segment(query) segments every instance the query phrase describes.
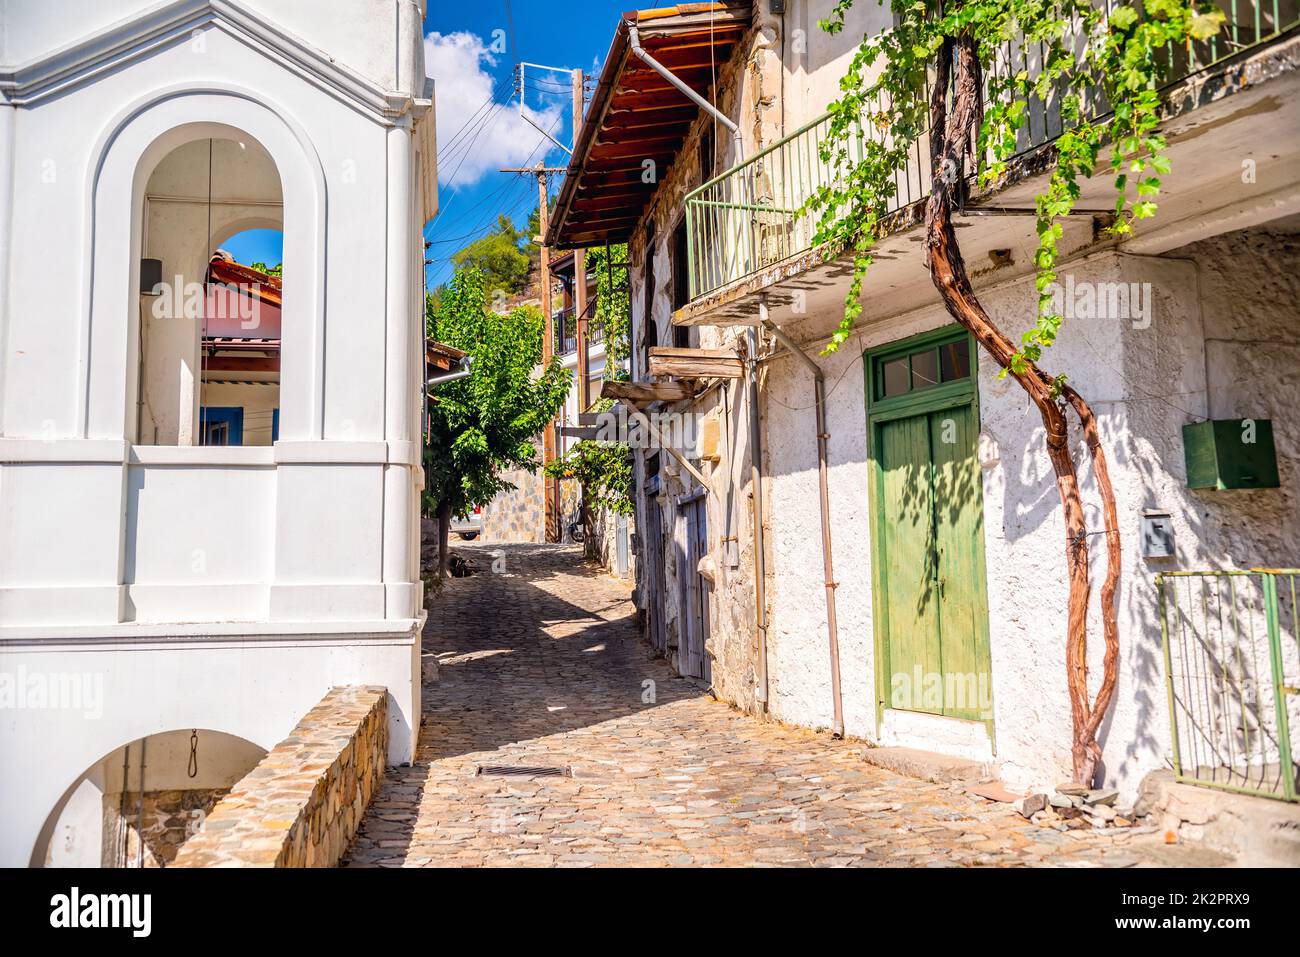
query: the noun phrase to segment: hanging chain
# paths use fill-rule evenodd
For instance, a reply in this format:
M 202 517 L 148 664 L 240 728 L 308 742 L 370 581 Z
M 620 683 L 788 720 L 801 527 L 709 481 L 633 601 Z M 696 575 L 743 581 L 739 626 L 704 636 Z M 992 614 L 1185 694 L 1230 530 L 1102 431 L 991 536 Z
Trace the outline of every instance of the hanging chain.
M 190 751 L 187 770 L 188 777 L 192 779 L 196 777 L 198 772 L 198 762 L 197 753 L 198 739 L 197 730 L 193 729 L 191 734 L 190 743 Z

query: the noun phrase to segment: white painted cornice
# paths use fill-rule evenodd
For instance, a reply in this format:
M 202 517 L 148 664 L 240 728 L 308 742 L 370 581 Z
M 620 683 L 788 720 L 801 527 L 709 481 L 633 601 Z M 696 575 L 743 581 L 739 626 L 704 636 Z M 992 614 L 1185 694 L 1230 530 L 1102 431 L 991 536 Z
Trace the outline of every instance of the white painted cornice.
M 423 104 L 406 94 L 389 91 L 234 0 L 168 0 L 87 37 L 17 65 L 0 64 L 0 100 L 19 107 L 32 106 L 75 87 L 190 34 L 193 30 L 206 26 L 222 30 L 274 60 L 312 84 L 380 122 L 390 124 Z

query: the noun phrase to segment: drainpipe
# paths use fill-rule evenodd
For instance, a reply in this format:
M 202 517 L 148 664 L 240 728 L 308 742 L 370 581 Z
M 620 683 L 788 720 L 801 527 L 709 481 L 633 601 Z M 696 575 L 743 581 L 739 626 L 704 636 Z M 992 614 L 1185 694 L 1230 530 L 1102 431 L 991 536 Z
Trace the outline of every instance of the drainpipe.
M 13 171 L 17 108 L 10 104 L 5 94 L 0 93 L 0 414 L 3 409 L 4 384 L 6 372 L 7 346 L 10 318 L 8 305 L 9 297 L 9 269 L 12 229 L 12 203 L 15 179 Z M 0 415 L 0 432 L 3 432 L 3 414 Z
M 473 357 L 468 355 L 459 360 L 459 371 L 429 378 L 426 382 L 427 388 L 436 388 L 447 383 L 468 377 L 471 373 Z
M 747 372 L 748 384 L 753 525 L 754 545 L 754 587 L 756 610 L 756 623 L 759 641 L 757 687 L 757 697 L 766 713 L 768 707 L 767 624 L 765 586 L 765 545 L 763 523 L 763 492 L 761 462 L 761 426 L 759 414 L 759 393 L 757 372 L 758 340 L 757 330 L 751 327 L 747 332 L 748 353 Z
M 826 424 L 824 374 L 818 364 L 803 352 L 769 317 L 766 296 L 760 296 L 759 304 L 760 322 L 789 352 L 809 369 L 814 380 L 822 545 L 827 625 L 828 629 L 833 705 L 833 732 L 836 737 L 843 737 L 844 732 L 835 590 L 837 586 L 833 571 L 828 485 L 827 448 L 829 435 Z
M 707 100 L 698 94 L 688 85 L 650 55 L 641 45 L 637 25 L 631 21 L 626 21 L 628 30 L 630 47 L 635 55 L 702 109 L 731 131 L 734 139 L 736 152 L 735 165 L 743 161 L 743 147 L 742 134 L 739 126 Z

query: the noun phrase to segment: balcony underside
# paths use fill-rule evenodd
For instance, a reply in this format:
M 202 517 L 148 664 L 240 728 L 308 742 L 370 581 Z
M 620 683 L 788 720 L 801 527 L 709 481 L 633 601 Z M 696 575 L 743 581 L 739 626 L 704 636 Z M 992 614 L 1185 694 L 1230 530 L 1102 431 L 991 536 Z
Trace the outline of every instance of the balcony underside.
M 1169 91 L 1166 130 L 1173 170 L 1164 180 L 1156 217 L 1138 223 L 1122 249 L 1153 255 L 1208 236 L 1300 214 L 1300 37 L 1291 35 L 1239 61 L 1193 77 Z M 767 265 L 698 298 L 673 314 L 674 325 L 751 325 L 757 321 L 759 296 L 766 295 L 772 318 L 807 340 L 827 335 L 838 323 L 850 282 L 851 260 L 828 249 L 811 249 Z M 1017 159 L 1003 184 L 977 194 L 957 223 L 963 252 L 978 290 L 1030 275 L 1036 235 L 1033 215 L 982 215 L 978 207 L 1032 210 L 1035 194 L 1044 186 L 1055 152 L 1049 143 Z M 924 198 L 896 211 L 876 249 L 864 286 L 861 325 L 931 305 L 936 301 L 925 260 Z M 1116 240 L 1098 230 L 1100 216 L 1076 215 L 1063 225 L 1062 260 L 1116 245 Z M 1098 175 L 1084 183 L 1077 209 L 1105 211 L 1114 207 L 1114 185 L 1110 175 Z M 1245 161 L 1254 160 L 1255 182 L 1244 182 Z

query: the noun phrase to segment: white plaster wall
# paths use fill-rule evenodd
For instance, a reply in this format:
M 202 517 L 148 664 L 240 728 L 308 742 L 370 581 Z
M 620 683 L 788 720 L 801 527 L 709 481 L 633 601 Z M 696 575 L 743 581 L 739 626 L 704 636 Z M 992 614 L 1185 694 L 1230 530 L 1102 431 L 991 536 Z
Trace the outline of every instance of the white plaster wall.
M 1102 727 L 1105 779 L 1131 796 L 1144 774 L 1167 763 L 1170 743 L 1153 575 L 1162 570 L 1296 565 L 1300 520 L 1295 488 L 1300 436 L 1286 405 L 1300 375 L 1300 316 L 1296 315 L 1298 245 L 1294 235 L 1246 231 L 1204 241 L 1159 259 L 1106 252 L 1063 268 L 1077 280 L 1150 283 L 1154 306 L 1149 328 L 1116 319 L 1072 319 L 1043 366 L 1066 373 L 1099 417 L 1118 502 L 1125 561 L 1118 600 L 1121 653 L 1119 684 L 1112 713 Z M 981 356 L 979 378 L 985 534 L 997 760 L 1001 776 L 1014 787 L 1046 787 L 1069 778 L 1070 715 L 1064 675 L 1064 529 L 1040 420 L 1014 382 L 997 380 L 991 362 Z M 822 592 L 810 382 L 806 371 L 783 359 L 770 368 L 764 413 L 772 491 L 772 706 L 775 716 L 809 726 L 828 726 L 831 702 Z M 971 751 L 966 730 L 909 722 L 876 729 L 872 674 L 871 593 L 862 350 L 950 323 L 939 307 L 865 326 L 836 356 L 820 360 L 828 380 L 833 527 L 846 731 L 955 754 Z M 1195 492 L 1185 489 L 1181 426 L 1205 417 L 1207 366 L 1215 418 L 1270 417 L 1275 424 L 1282 489 L 1241 492 Z M 1035 304 L 1029 282 L 980 290 L 991 316 L 1014 337 L 1028 324 Z M 1142 509 L 1166 509 L 1174 515 L 1177 560 L 1143 560 L 1138 549 Z M 1091 553 L 1094 586 L 1089 659 L 1092 688 L 1100 679 L 1102 640 L 1096 605 L 1105 558 L 1095 540 Z M 1073 434 L 1091 529 L 1100 525 L 1095 485 L 1078 434 Z
M 99 674 L 105 682 L 101 717 L 47 707 L 0 708 L 0 807 L 0 863 L 26 865 L 49 811 L 87 768 L 126 741 L 173 729 L 209 727 L 270 748 L 335 684 L 377 684 L 392 694 L 390 762 L 409 761 L 419 720 L 419 630 L 423 619 L 416 559 L 422 305 L 412 119 L 424 90 L 416 3 L 364 0 L 329 18 L 305 0 L 259 0 L 255 7 L 288 18 L 256 38 L 241 28 L 239 3 L 215 3 L 217 17 L 72 82 L 55 97 L 36 91 L 18 107 L 0 109 L 0 267 L 6 270 L 0 289 L 0 674 Z M 266 149 L 284 186 L 285 292 L 281 442 L 262 448 L 156 448 L 135 444 L 139 260 L 148 177 L 170 151 L 202 139 L 246 137 Z M 56 1 L 2 4 L 3 63 L 20 63 L 154 3 Z M 337 55 L 333 63 L 282 37 L 297 30 Z M 282 41 L 301 65 L 290 69 L 274 47 Z
M 763 401 L 771 506 L 769 547 L 773 558 L 770 591 L 772 623 L 769 648 L 772 713 L 780 719 L 831 728 L 830 656 L 826 623 L 813 382 L 810 372 L 793 358 L 783 357 L 768 364 Z M 866 737 L 874 731 L 874 693 L 871 689 L 872 638 L 870 612 L 869 512 L 867 508 L 866 440 L 861 349 L 856 347 L 817 360 L 827 381 L 828 475 L 831 492 L 833 562 L 839 587 L 836 592 L 845 732 Z
M 67 801 L 51 833 L 44 862 L 46 866 L 59 868 L 74 867 L 100 867 L 102 860 L 103 801 L 104 797 L 102 786 L 89 776 L 80 782 Z M 98 766 L 92 770 L 97 777 L 100 770 Z
M 767 15 L 765 19 L 777 38 L 776 44 L 785 68 L 783 106 L 781 116 L 785 134 L 790 133 L 826 112 L 828 105 L 840 96 L 839 80 L 845 73 L 864 35 L 875 35 L 893 24 L 888 4 L 858 2 L 847 12 L 845 29 L 837 35 L 829 34 L 818 25 L 820 20 L 827 18 L 836 5 L 837 0 L 789 0 L 784 17 Z
M 6 756 L 0 776 L 0 805 L 7 809 L 0 831 L 0 866 L 27 866 L 48 817 L 87 770 L 124 744 L 158 732 L 198 728 L 235 735 L 267 751 L 289 734 L 301 717 L 335 685 L 382 685 L 389 689 L 390 764 L 410 762 L 418 726 L 418 636 L 414 631 L 289 635 L 270 633 L 248 638 L 232 627 L 227 638 L 217 629 L 185 641 L 166 638 L 166 629 L 151 629 L 153 637 L 69 641 L 65 635 L 51 635 L 44 644 L 5 648 L 0 655 L 0 671 L 31 683 L 65 676 L 85 680 L 92 692 L 72 706 L 17 706 L 0 709 L 0 748 Z

